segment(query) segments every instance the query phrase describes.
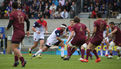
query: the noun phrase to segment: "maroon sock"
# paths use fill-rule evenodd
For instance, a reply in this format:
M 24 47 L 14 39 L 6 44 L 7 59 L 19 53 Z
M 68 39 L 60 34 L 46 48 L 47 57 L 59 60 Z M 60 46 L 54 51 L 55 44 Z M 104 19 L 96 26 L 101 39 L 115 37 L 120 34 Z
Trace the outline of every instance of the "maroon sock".
M 91 51 L 89 54 L 90 57 L 92 57 Z
M 81 49 L 81 58 L 85 59 L 84 58 L 85 49 Z
M 70 56 L 71 52 L 71 47 L 68 47 L 67 50 L 67 55 Z
M 111 56 L 114 54 L 110 53 Z
M 77 49 L 73 48 L 72 48 L 70 56 L 71 55 L 75 52 L 75 50 Z
M 14 56 L 14 61 L 17 62 L 18 60 L 18 56 Z
M 86 56 L 87 61 L 91 50 L 89 49 L 87 49 Z
M 24 58 L 22 57 L 19 58 L 22 63 L 24 62 Z
M 97 54 L 96 50 L 93 50 L 93 52 L 97 59 L 99 58 L 98 54 Z

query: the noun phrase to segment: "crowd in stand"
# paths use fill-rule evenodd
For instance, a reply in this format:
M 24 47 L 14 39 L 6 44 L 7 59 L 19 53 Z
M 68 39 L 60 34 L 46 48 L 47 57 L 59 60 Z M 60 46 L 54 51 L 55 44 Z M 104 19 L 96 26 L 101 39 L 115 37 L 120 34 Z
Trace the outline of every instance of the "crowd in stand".
M 77 5 L 78 0 L 4 0 L 2 4 L 1 2 L 0 11 L 0 18 L 7 18 L 9 17 L 9 13 L 10 13 L 12 9 L 11 6 L 13 1 L 18 1 L 19 5 L 19 9 L 20 9 L 27 14 L 29 18 L 33 19 L 37 19 L 39 15 L 44 15 L 44 17 L 48 19 L 48 18 L 55 19 L 59 19 L 72 18 L 76 15 L 77 7 L 80 7 Z M 78 13 L 83 12 L 92 12 L 90 16 L 91 18 L 95 18 L 96 17 L 96 13 L 99 12 L 105 15 L 108 15 L 109 17 L 109 13 L 114 14 L 112 15 L 116 15 L 120 13 L 121 13 L 121 0 L 81 0 L 79 1 L 84 2 L 79 4 L 83 4 L 82 8 L 79 8 L 81 11 Z

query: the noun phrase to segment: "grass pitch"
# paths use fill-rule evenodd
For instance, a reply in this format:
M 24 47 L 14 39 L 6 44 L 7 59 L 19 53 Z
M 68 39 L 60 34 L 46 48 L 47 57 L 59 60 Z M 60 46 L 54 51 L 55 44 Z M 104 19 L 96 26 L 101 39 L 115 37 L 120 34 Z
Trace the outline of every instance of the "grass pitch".
M 115 59 L 118 57 L 116 56 L 114 56 L 113 59 L 108 59 L 105 57 L 101 57 L 101 62 L 97 63 L 95 63 L 95 58 L 93 55 L 93 60 L 89 60 L 89 62 L 87 63 L 83 63 L 78 60 L 80 57 L 81 56 L 77 56 L 73 55 L 69 61 L 63 61 L 60 57 L 59 55 L 42 55 L 42 56 L 41 60 L 40 58 L 35 58 L 31 59 L 31 56 L 27 55 L 24 55 L 25 58 L 27 62 L 26 66 L 23 68 L 21 67 L 21 63 L 17 66 L 19 67 L 12 67 L 14 61 L 13 60 L 13 55 L 1 55 L 0 53 L 0 69 L 121 69 L 121 59 L 119 60 Z

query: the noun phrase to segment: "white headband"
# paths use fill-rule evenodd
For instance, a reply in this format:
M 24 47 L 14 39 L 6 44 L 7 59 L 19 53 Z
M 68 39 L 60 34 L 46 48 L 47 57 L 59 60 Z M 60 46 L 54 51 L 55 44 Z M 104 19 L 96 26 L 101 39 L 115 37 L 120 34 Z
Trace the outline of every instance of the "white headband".
M 67 27 L 63 25 L 59 26 L 62 27 L 66 28 Z

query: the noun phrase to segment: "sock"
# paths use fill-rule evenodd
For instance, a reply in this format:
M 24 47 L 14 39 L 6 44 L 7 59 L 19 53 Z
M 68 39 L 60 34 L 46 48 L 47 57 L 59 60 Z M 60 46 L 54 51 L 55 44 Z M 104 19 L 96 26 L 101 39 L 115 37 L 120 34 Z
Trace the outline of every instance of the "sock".
M 67 50 L 67 55 L 70 56 L 71 54 L 71 47 L 68 47 Z
M 85 49 L 81 49 L 81 58 L 85 59 L 84 58 Z
M 14 56 L 14 61 L 17 62 L 18 60 L 18 56 Z
M 72 48 L 70 56 L 71 55 L 75 52 L 75 50 L 77 49 L 73 48 Z
M 97 54 L 96 50 L 93 50 L 93 52 L 97 59 L 99 58 L 98 54 Z
M 90 51 L 89 55 L 92 59 L 92 55 Z
M 22 57 L 19 58 L 22 63 L 24 62 L 24 58 Z
M 80 51 L 77 47 L 77 51 L 80 56 Z
M 101 56 L 103 56 L 103 49 L 101 49 Z
M 106 55 L 108 55 L 108 49 L 106 49 Z
M 31 48 L 29 48 L 29 53 L 31 53 Z
M 89 49 L 87 49 L 86 56 L 87 61 L 91 50 Z
M 34 55 L 36 56 L 42 52 L 41 48 L 40 50 L 35 53 Z
M 64 47 L 61 47 L 61 57 L 64 57 Z

